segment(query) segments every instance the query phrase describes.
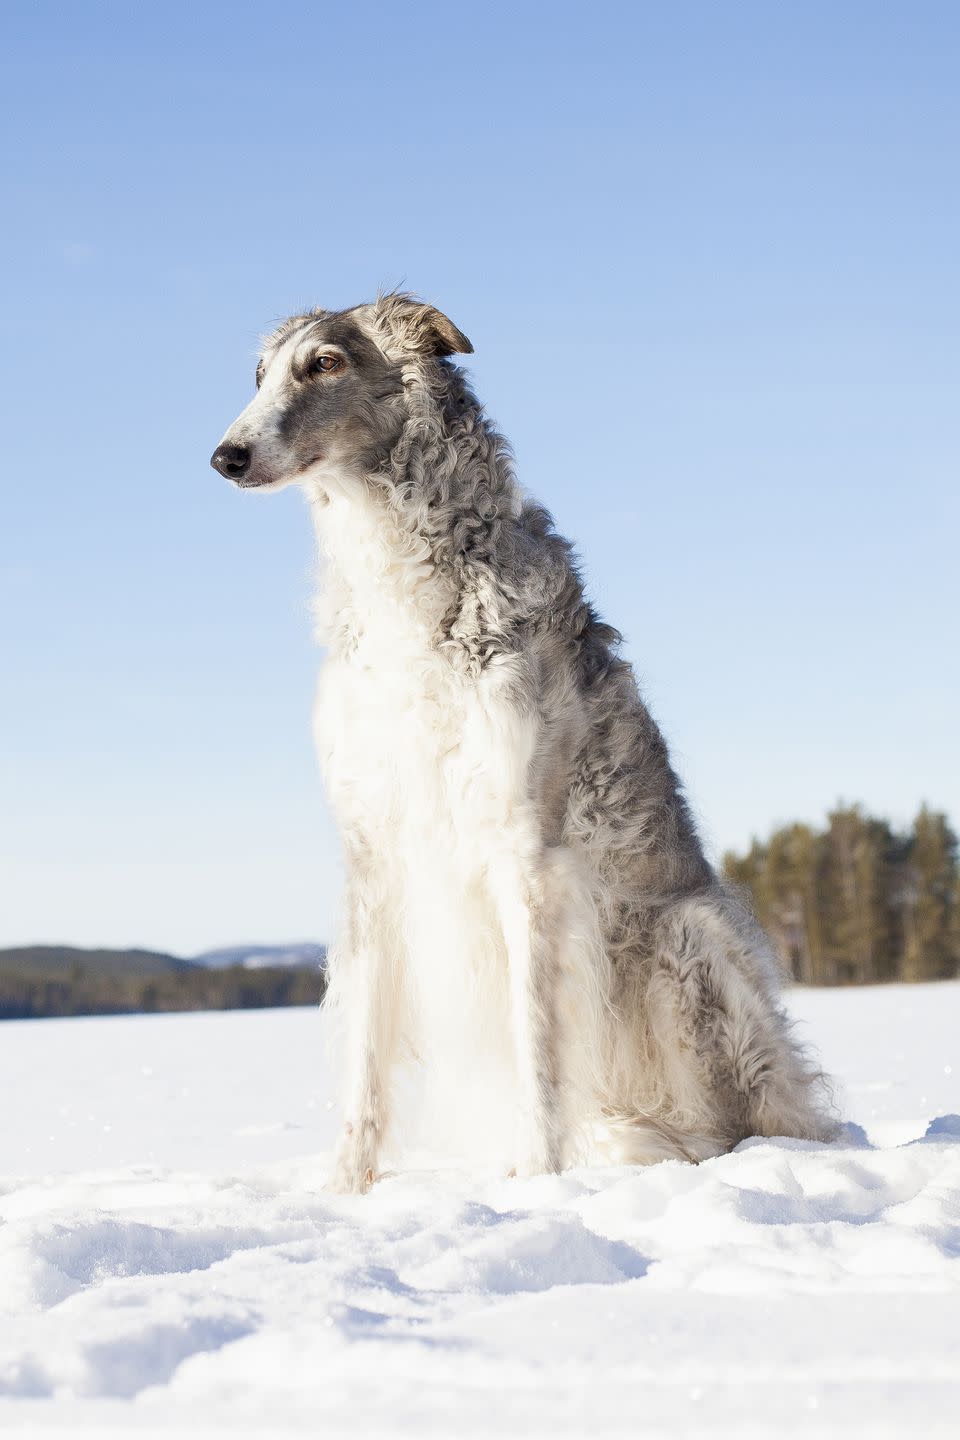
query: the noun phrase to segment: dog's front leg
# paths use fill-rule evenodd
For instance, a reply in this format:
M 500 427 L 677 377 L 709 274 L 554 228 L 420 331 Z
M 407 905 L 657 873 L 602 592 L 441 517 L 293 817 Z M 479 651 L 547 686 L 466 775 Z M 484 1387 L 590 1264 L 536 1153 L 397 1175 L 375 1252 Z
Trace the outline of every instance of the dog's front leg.
M 558 1089 L 559 1071 L 559 1041 L 557 1011 L 557 953 L 561 906 L 554 882 L 555 870 L 548 850 L 532 858 L 519 851 L 501 855 L 494 872 L 500 919 L 507 951 L 519 1106 L 519 1129 L 516 1174 L 527 1175 L 560 1171 L 563 1150 Z
M 389 945 L 382 896 L 377 895 L 374 879 L 368 868 L 356 868 L 348 881 L 346 945 L 336 964 L 343 967 L 342 979 L 334 978 L 339 992 L 337 1002 L 346 1010 L 346 1074 L 344 1123 L 329 1188 L 341 1193 L 365 1193 L 377 1178 L 380 1147 L 388 1120 L 388 1088 L 394 1052 L 397 1008 L 395 991 L 397 971 Z

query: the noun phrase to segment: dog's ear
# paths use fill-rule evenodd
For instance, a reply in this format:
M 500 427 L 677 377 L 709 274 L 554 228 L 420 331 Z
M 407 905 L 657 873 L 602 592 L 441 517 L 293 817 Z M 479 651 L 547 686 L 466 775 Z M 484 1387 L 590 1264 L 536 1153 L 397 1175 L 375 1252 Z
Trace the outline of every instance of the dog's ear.
M 393 344 L 401 350 L 436 357 L 443 357 L 459 353 L 468 354 L 474 351 L 469 339 L 440 310 L 409 295 L 395 292 L 381 297 L 375 307 L 376 318 L 386 329 Z
M 426 305 L 422 307 L 424 312 L 424 324 L 430 344 L 431 353 L 439 357 L 459 353 L 468 354 L 473 352 L 472 342 L 453 323 L 447 316 L 433 306 Z

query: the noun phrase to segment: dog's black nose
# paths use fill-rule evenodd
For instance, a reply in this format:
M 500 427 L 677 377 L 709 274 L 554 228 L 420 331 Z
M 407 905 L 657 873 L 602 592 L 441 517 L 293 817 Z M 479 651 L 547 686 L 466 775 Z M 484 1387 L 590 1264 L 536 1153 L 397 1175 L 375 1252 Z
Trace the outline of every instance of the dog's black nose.
M 241 479 L 249 470 L 251 462 L 251 450 L 246 446 L 229 443 L 221 443 L 211 457 L 211 465 L 225 477 L 235 481 Z

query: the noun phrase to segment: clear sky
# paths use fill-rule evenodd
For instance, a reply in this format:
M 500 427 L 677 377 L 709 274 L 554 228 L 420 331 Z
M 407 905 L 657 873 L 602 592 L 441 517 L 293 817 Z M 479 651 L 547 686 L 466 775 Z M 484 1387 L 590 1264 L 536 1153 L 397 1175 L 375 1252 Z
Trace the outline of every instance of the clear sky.
M 440 305 L 473 340 L 475 385 L 516 447 L 520 475 L 578 544 L 594 599 L 621 630 L 714 854 L 796 816 L 816 821 L 840 798 L 906 822 L 924 799 L 960 818 L 960 684 L 957 667 L 960 405 L 960 8 L 952 3 L 482 3 L 7 3 L 0 17 L 3 244 L 0 861 L 0 940 L 153 945 L 188 953 L 219 942 L 327 938 L 335 916 L 339 859 L 310 748 L 309 711 L 317 658 L 310 635 L 311 535 L 299 495 L 240 495 L 208 468 L 209 452 L 251 394 L 257 334 L 303 304 L 348 305 L 400 281 Z

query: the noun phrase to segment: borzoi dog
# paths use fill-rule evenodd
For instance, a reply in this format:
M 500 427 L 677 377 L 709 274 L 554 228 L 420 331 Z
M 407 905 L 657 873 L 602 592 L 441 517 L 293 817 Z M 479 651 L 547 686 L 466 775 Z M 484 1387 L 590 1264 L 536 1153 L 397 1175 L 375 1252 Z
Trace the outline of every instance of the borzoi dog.
M 554 1172 L 573 1162 L 634 1163 L 711 1157 L 751 1135 L 825 1138 L 831 1131 L 824 1081 L 795 1043 L 780 1005 L 778 968 L 764 934 L 706 860 L 665 744 L 618 649 L 619 636 L 588 603 L 569 545 L 515 480 L 509 451 L 450 356 L 473 351 L 467 337 L 440 311 L 407 295 L 395 294 L 345 311 L 316 310 L 290 318 L 266 341 L 256 372 L 257 393 L 217 446 L 211 464 L 238 486 L 271 490 L 296 481 L 308 496 L 325 565 L 320 624 L 327 651 L 316 707 L 316 738 L 329 795 L 342 835 L 348 877 L 343 933 L 329 960 L 329 1005 L 341 1015 L 345 1039 L 345 1115 L 331 1185 L 345 1192 L 365 1192 L 377 1177 L 397 1095 L 397 1060 L 426 1057 L 456 1023 L 492 1050 L 505 1040 L 512 1098 L 509 1144 L 516 1173 Z

